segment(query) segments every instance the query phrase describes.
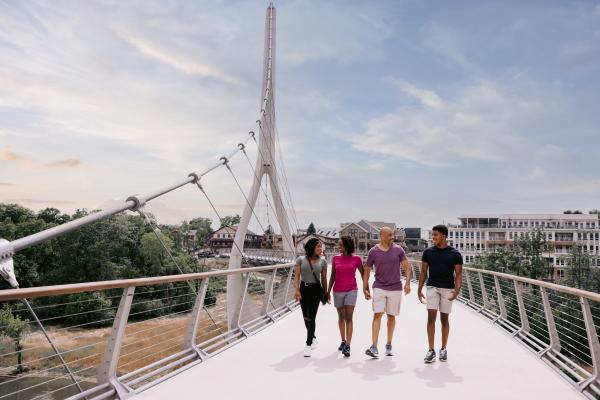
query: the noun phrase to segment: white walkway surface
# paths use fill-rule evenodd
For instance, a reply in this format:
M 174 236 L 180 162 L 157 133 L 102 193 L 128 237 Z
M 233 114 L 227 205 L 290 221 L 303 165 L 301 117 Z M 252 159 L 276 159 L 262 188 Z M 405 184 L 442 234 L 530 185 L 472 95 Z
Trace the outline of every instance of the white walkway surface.
M 401 399 L 416 398 L 448 400 L 453 399 L 530 399 L 559 400 L 580 399 L 584 398 L 549 367 L 488 321 L 458 302 L 454 304 L 448 350 L 449 360 L 445 363 L 424 364 L 422 360 L 426 349 L 426 308 L 418 302 L 414 291 L 404 299 L 393 342 L 395 356 L 371 359 L 363 354 L 370 343 L 371 303 L 359 298 L 354 318 L 355 333 L 352 343 L 352 356 L 347 360 L 336 350 L 340 340 L 337 325 L 337 315 L 332 305 L 320 308 L 317 320 L 317 334 L 319 345 L 311 358 L 304 358 L 302 354 L 305 332 L 301 314 L 299 310 L 245 341 L 203 363 L 134 397 L 139 400 L 170 399 L 320 399 L 325 397 L 339 399 Z M 379 348 L 381 353 L 385 343 L 385 316 Z M 435 348 L 440 348 L 439 322 Z

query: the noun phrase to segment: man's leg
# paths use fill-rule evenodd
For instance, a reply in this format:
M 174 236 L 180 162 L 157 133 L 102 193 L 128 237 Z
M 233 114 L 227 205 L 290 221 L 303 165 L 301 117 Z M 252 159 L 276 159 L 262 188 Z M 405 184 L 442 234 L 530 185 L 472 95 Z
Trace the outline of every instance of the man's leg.
M 427 333 L 428 339 L 429 349 L 434 349 L 435 325 L 437 314 L 437 310 L 433 309 L 428 309 Z
M 340 307 L 336 308 L 338 315 L 338 325 L 342 341 L 346 341 L 347 343 L 346 328 L 346 324 L 345 307 L 341 306 L 343 307 Z
M 391 345 L 395 328 L 396 322 L 396 317 L 393 315 L 387 314 L 387 345 Z
M 345 332 L 346 342 L 349 346 L 351 343 L 352 336 L 353 332 L 353 318 L 354 306 L 344 306 L 345 324 Z
M 449 323 L 449 314 L 444 313 L 440 311 L 440 317 L 442 328 L 442 349 L 446 349 L 449 333 L 450 328 Z
M 378 313 L 374 313 L 373 317 L 372 328 L 372 342 L 373 346 L 377 346 L 382 316 L 383 316 L 383 312 L 376 312 Z

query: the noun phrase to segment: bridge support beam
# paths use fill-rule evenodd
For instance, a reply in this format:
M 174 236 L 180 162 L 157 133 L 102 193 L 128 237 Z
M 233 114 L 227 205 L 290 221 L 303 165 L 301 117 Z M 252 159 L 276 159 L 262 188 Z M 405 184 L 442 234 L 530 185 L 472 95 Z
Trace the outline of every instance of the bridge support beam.
M 200 359 L 204 360 L 206 358 L 206 354 L 196 345 L 196 337 L 201 313 L 204 307 L 204 304 L 210 278 L 204 278 L 201 282 L 190 318 L 184 342 L 184 349 L 192 348 L 198 355 Z
M 527 314 L 523 298 L 523 291 L 521 283 L 515 280 L 514 283 L 515 292 L 517 300 L 521 324 L 521 328 L 514 334 L 516 335 L 522 332 L 529 333 L 530 328 Z
M 580 297 L 580 301 L 585 325 L 586 329 L 587 337 L 591 355 L 593 368 L 593 373 L 590 378 L 580 384 L 580 389 L 582 390 L 586 389 L 589 385 L 595 382 L 600 385 L 600 344 L 593 318 L 589 303 L 587 299 L 583 297 Z
M 550 343 L 549 347 L 543 350 L 540 355 L 542 356 L 549 351 L 552 350 L 556 352 L 560 352 L 561 346 L 554 317 L 549 301 L 549 296 L 547 291 L 545 287 L 540 287 L 540 289 L 547 326 L 549 335 Z

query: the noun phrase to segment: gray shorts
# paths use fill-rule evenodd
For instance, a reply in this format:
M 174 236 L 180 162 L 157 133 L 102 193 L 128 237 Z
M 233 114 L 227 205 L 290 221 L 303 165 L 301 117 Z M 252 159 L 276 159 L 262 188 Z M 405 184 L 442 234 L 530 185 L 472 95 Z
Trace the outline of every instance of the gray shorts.
M 357 301 L 357 289 L 352 291 L 342 292 L 333 292 L 334 302 L 334 307 L 339 308 L 345 306 L 355 306 Z

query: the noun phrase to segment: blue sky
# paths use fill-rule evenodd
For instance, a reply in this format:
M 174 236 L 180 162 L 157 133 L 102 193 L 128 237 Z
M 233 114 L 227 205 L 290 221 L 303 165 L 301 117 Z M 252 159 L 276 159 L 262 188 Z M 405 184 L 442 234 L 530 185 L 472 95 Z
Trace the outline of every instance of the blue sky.
M 296 1 L 277 1 L 277 123 L 284 159 L 300 225 L 336 226 L 341 222 L 364 218 L 397 222 L 401 225 L 427 227 L 465 213 L 540 212 L 600 208 L 600 176 L 598 165 L 600 122 L 600 1 Z M 265 1 L 14 2 L 0 0 L 0 201 L 21 203 L 36 210 L 50 205 L 65 210 L 103 207 L 133 194 L 147 192 L 206 167 L 247 137 L 259 113 Z M 197 190 L 191 187 L 148 205 L 162 223 L 198 216 L 214 216 Z M 241 213 L 245 200 L 223 168 L 208 176 L 204 184 L 223 214 Z M 231 164 L 246 189 L 252 176 L 242 157 Z M 260 199 L 259 218 L 266 219 L 267 201 Z

